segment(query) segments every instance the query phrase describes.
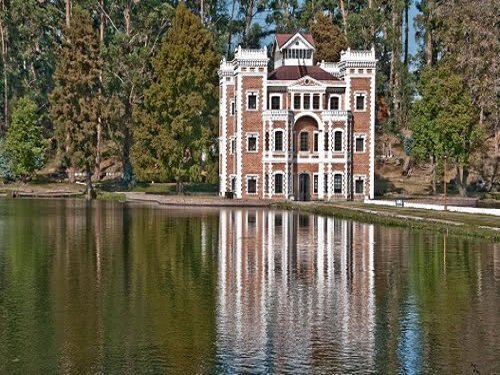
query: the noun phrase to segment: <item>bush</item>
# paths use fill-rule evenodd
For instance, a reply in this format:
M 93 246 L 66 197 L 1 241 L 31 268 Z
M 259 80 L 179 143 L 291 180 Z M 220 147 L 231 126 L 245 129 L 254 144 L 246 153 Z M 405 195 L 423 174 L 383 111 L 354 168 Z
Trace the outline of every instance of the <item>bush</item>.
M 0 141 L 0 181 L 5 182 L 9 181 L 13 178 L 12 165 L 10 158 L 5 151 L 3 146 L 3 142 Z

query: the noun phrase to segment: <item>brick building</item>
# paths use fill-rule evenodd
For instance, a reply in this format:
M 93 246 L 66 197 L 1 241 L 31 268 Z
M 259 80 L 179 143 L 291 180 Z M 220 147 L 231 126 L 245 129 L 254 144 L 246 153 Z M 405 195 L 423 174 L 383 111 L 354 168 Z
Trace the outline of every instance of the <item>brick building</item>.
M 224 196 L 231 191 L 235 198 L 287 199 L 304 200 L 337 200 L 374 198 L 374 165 L 375 87 L 376 60 L 374 51 L 343 51 L 339 62 L 323 62 L 316 64 L 314 59 L 315 47 L 311 34 L 276 34 L 273 50 L 274 71 L 268 72 L 269 59 L 266 49 L 248 50 L 238 47 L 233 61 L 222 60 L 219 72 L 220 82 L 220 128 L 219 132 L 220 172 L 220 195 Z

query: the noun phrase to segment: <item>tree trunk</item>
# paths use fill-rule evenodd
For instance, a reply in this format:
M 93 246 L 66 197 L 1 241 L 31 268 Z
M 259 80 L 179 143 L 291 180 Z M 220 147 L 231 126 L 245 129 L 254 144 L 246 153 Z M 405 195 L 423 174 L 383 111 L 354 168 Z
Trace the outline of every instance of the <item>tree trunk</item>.
M 244 32 L 242 38 L 242 42 L 243 40 L 244 47 L 248 47 L 248 41 L 247 39 L 251 28 L 253 17 L 254 0 L 249 0 L 248 3 L 248 7 L 246 11 L 245 20 L 245 25 Z
M 184 185 L 182 181 L 183 180 L 178 179 L 176 182 L 176 193 L 179 194 L 183 194 L 184 192 Z
M 89 201 L 95 198 L 95 193 L 93 189 L 92 178 L 91 166 L 87 162 L 86 167 L 86 199 Z
M 437 179 L 435 159 L 432 155 L 430 159 L 432 169 L 431 176 L 432 182 L 431 180 L 432 188 L 432 194 L 435 195 L 436 195 L 436 191 Z
M 123 184 L 129 187 L 133 181 L 133 171 L 132 166 L 130 160 L 131 136 L 131 132 L 130 121 L 132 114 L 132 104 L 128 101 L 125 105 L 125 123 L 123 129 L 123 135 L 122 162 L 122 172 L 123 170 L 122 180 Z
M 404 39 L 405 40 L 404 45 L 404 65 L 406 69 L 408 66 L 409 44 L 409 12 L 410 0 L 405 0 L 404 17 L 405 28 L 404 33 L 405 34 Z
M 466 196 L 466 192 L 468 176 L 468 172 L 467 168 L 462 161 L 457 166 L 457 178 L 458 182 L 457 187 L 458 187 L 460 196 L 464 197 Z
M 65 23 L 67 28 L 70 28 L 70 23 L 71 5 L 71 0 L 66 0 L 65 3 Z
M 232 23 L 234 20 L 235 6 L 236 0 L 232 0 L 231 5 L 231 10 L 230 23 L 228 39 L 227 54 L 227 58 L 229 61 L 231 52 L 232 37 L 233 27 Z
M 4 131 L 8 130 L 9 124 L 9 112 L 8 89 L 8 82 L 7 49 L 7 39 L 4 20 L 0 18 L 0 31 L 1 43 L 2 61 L 3 83 L 3 94 L 4 106 L 3 110 L 4 120 Z M 2 2 L 2 7 L 4 7 L 4 2 Z M 0 128 L 0 135 L 2 132 Z
M 433 8 L 433 0 L 427 0 L 427 18 L 426 22 L 425 43 L 425 53 L 427 66 L 433 66 L 433 32 L 432 28 Z
M 391 56 L 390 72 L 389 91 L 390 95 L 392 98 L 392 111 L 393 117 L 399 129 L 400 125 L 401 88 L 400 66 L 401 62 L 401 33 L 401 27 L 402 19 L 401 10 L 399 6 L 399 0 L 394 0 L 393 3 L 391 25 L 392 23 L 393 36 L 391 46 L 392 51 Z
M 97 124 L 97 133 L 96 156 L 96 162 L 94 174 L 95 181 L 101 181 L 101 157 L 103 132 L 102 129 L 102 117 L 99 113 Z M 100 15 L 99 34 L 99 38 L 100 48 L 102 52 L 104 45 L 105 18 L 104 15 L 104 0 L 100 0 L 100 8 L 101 10 Z M 99 92 L 99 101 L 102 106 L 103 95 L 102 97 L 103 77 L 103 72 L 101 69 L 99 72 L 99 79 L 100 83 Z
M 128 2 L 124 9 L 124 13 L 125 31 L 127 36 L 130 36 L 130 6 Z
M 200 0 L 200 18 L 203 25 L 205 26 L 205 15 L 204 6 L 205 8 L 204 0 Z
M 342 18 L 343 22 L 344 32 L 345 34 L 347 30 L 347 11 L 345 7 L 345 4 L 344 0 L 340 0 L 340 5 Z
M 375 26 L 373 22 L 373 20 L 370 27 L 370 32 L 372 41 L 371 44 L 372 48 L 375 48 L 376 37 L 375 28 Z M 368 3 L 368 8 L 371 10 L 373 7 L 373 0 L 369 0 Z

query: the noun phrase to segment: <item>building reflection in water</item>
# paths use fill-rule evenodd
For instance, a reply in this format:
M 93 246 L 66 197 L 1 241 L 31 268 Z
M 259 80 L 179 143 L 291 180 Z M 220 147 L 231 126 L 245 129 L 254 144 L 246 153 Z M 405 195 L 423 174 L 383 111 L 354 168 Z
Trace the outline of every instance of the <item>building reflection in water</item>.
M 372 225 L 358 224 L 333 218 L 278 211 L 254 209 L 222 210 L 220 214 L 217 330 L 218 361 L 220 368 L 230 372 L 252 371 L 270 371 L 279 373 L 294 369 L 340 369 L 344 371 L 373 368 L 375 345 L 374 329 L 375 321 L 374 280 L 374 229 Z

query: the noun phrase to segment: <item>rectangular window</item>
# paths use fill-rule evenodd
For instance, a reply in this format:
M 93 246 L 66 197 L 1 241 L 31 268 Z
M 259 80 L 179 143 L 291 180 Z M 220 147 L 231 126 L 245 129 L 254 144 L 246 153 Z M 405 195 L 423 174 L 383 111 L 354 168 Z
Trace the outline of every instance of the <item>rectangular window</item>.
M 320 95 L 318 94 L 314 94 L 313 97 L 313 109 L 317 110 L 320 109 Z
M 269 192 L 269 174 L 265 174 L 264 187 L 264 192 L 267 193 Z
M 313 177 L 313 193 L 316 194 L 318 193 L 318 176 L 316 173 Z
M 334 134 L 334 151 L 338 152 L 341 151 L 342 151 L 342 132 L 340 131 L 336 131 Z
M 230 115 L 233 116 L 235 115 L 235 102 L 233 101 L 231 101 L 230 106 Z
M 319 135 L 318 133 L 314 133 L 314 152 L 318 152 L 319 140 Z
M 279 96 L 272 96 L 271 99 L 271 109 L 274 110 L 279 110 L 280 108 L 281 101 Z
M 230 154 L 234 154 L 236 145 L 236 141 L 234 137 L 231 137 L 230 140 Z
M 305 109 L 310 109 L 310 95 L 305 94 L 303 100 L 304 100 L 303 107 Z
M 335 174 L 337 175 L 334 175 L 334 192 L 335 194 L 339 194 L 342 193 L 342 180 L 343 176 L 339 174 Z
M 255 135 L 251 135 L 247 137 L 247 151 L 250 152 L 256 152 L 257 150 L 257 136 Z
M 356 137 L 355 142 L 355 151 L 358 152 L 364 152 L 364 137 Z
M 324 177 L 324 193 L 327 194 L 328 192 L 328 174 L 325 174 Z
M 249 194 L 253 194 L 257 193 L 257 178 L 255 177 L 251 177 L 247 178 L 247 190 Z
M 330 98 L 330 110 L 339 110 L 340 108 L 340 101 L 338 96 L 333 96 L 331 97 Z
M 233 176 L 231 178 L 231 190 L 233 193 L 236 189 L 236 178 L 237 177 Z
M 309 149 L 308 138 L 309 140 L 309 134 L 306 132 L 301 132 L 300 135 L 300 151 L 308 151 Z
M 283 131 L 276 131 L 275 134 L 275 151 L 283 151 Z
M 325 132 L 324 137 L 325 137 L 324 140 L 324 149 L 325 151 L 329 151 L 329 133 L 327 132 Z
M 359 111 L 364 111 L 365 109 L 365 96 L 363 95 L 357 95 L 356 98 L 356 110 Z
M 301 104 L 301 96 L 299 94 L 295 94 L 294 97 L 294 109 L 298 110 L 299 108 L 300 110 Z
M 248 94 L 247 99 L 247 109 L 250 110 L 256 110 L 257 108 L 257 95 L 252 93 L 253 94 Z
M 362 194 L 364 191 L 364 180 L 360 178 L 359 178 L 355 180 L 355 193 L 358 194 Z
M 275 177 L 275 194 L 282 194 L 283 192 L 283 175 L 281 174 L 276 174 Z

